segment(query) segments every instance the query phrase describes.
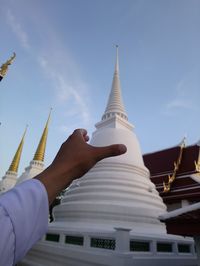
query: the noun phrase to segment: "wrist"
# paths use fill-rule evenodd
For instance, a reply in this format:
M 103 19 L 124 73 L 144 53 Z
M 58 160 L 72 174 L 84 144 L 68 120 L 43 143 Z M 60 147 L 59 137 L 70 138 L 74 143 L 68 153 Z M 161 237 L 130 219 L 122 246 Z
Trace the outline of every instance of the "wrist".
M 73 179 L 68 176 L 67 173 L 58 173 L 52 165 L 51 165 L 34 178 L 38 179 L 45 187 L 48 195 L 49 202 L 49 206 L 50 205 L 59 193 L 67 187 L 73 180 Z

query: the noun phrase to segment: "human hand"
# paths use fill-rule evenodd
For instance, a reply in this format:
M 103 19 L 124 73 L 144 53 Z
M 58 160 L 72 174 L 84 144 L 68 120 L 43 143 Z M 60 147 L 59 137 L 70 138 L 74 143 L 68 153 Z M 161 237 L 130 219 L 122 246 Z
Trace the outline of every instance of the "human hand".
M 104 147 L 95 147 L 86 143 L 89 139 L 86 129 L 76 129 L 70 137 L 63 143 L 51 165 L 39 176 L 35 177 L 38 179 L 44 184 L 47 190 L 49 196 L 50 202 L 54 199 L 59 192 L 67 187 L 73 180 L 82 176 L 88 171 L 99 161 L 105 158 L 113 156 L 117 156 L 122 154 L 126 152 L 126 146 L 122 144 L 116 144 Z M 53 194 L 53 199 L 51 198 Z
M 86 143 L 89 139 L 86 129 L 76 129 L 73 133 L 62 145 L 51 166 L 52 169 L 55 169 L 56 173 L 62 176 L 67 176 L 73 179 L 79 178 L 83 175 L 99 161 L 107 157 L 120 155 L 126 152 L 126 148 L 125 145 L 120 144 L 103 147 L 95 147 Z

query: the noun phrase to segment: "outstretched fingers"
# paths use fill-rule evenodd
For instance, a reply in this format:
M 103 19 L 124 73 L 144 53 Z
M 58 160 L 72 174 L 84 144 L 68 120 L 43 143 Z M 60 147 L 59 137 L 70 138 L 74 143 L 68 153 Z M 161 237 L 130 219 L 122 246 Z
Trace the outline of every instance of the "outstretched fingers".
M 97 160 L 98 161 L 108 157 L 116 156 L 121 155 L 125 153 L 126 153 L 127 149 L 125 145 L 123 144 L 116 144 L 112 145 L 103 147 L 93 147 L 94 149 L 94 153 Z

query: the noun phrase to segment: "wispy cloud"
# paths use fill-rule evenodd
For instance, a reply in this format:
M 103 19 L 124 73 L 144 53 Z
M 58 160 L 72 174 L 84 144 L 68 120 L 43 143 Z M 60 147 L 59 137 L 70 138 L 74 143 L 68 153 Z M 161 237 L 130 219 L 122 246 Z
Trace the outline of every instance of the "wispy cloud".
M 194 109 L 194 105 L 189 100 L 177 98 L 173 100 L 172 100 L 166 104 L 166 108 L 169 109 L 181 108 L 186 109 Z
M 200 95 L 199 91 L 200 85 L 199 72 L 195 69 L 189 73 L 183 78 L 179 81 L 175 87 L 174 92 L 175 95 L 173 99 L 172 99 L 165 105 L 165 109 L 164 113 L 167 114 L 172 114 L 176 111 L 182 110 L 192 110 L 198 110 L 199 106 L 198 101 L 198 99 Z
M 51 82 L 53 82 L 56 93 L 57 100 L 61 103 L 70 103 L 70 105 L 71 109 L 66 112 L 67 115 L 75 118 L 79 116 L 81 119 L 84 126 L 88 126 L 90 122 L 90 113 L 87 104 L 88 93 L 87 86 L 77 75 L 77 77 L 76 81 L 68 79 L 65 74 L 62 73 L 62 70 L 61 71 L 59 66 L 58 68 L 53 64 L 52 59 L 46 59 L 42 57 L 38 57 L 38 61 L 40 65 L 51 80 Z M 64 65 L 61 69 L 67 69 Z M 61 128 L 65 128 L 64 124 Z
M 25 49 L 29 49 L 30 47 L 28 39 L 28 37 L 25 31 L 22 27 L 20 23 L 19 23 L 14 15 L 10 9 L 8 9 L 6 15 L 7 22 L 11 28 L 21 44 Z
M 45 36 L 35 36 L 42 44 L 38 47 L 32 47 L 28 34 L 11 9 L 7 9 L 6 18 L 7 22 L 23 48 L 35 58 L 42 71 L 41 74 L 45 76 L 49 81 L 50 85 L 54 87 L 55 99 L 55 105 L 64 104 L 67 106 L 65 113 L 76 121 L 81 121 L 83 125 L 87 127 L 90 123 L 91 119 L 88 105 L 89 99 L 89 89 L 87 84 L 82 79 L 78 69 L 79 68 L 69 52 L 65 46 L 60 40 L 61 39 L 56 30 L 53 30 L 53 26 L 51 24 L 51 20 L 46 17 L 45 16 L 44 23 L 38 25 L 39 15 L 31 20 L 31 25 L 33 29 L 39 26 L 41 31 L 45 33 Z M 61 129 L 65 128 L 65 125 L 60 125 Z M 60 103 L 56 104 L 56 101 Z

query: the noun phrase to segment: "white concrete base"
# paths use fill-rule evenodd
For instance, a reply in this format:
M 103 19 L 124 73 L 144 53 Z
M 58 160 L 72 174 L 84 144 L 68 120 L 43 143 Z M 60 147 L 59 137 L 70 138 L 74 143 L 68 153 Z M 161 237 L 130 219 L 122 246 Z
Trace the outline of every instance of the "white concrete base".
M 110 231 L 98 232 L 91 228 L 86 231 L 78 232 L 74 230 L 70 231 L 66 229 L 64 223 L 56 231 L 54 226 L 50 226 L 49 233 L 60 234 L 59 242 L 54 242 L 45 240 L 45 235 L 43 238 L 27 255 L 21 263 L 18 264 L 21 266 L 128 266 L 132 265 L 137 266 L 195 266 L 197 265 L 196 254 L 194 250 L 194 243 L 192 239 L 169 235 L 147 235 L 132 234 L 129 230 L 130 229 L 120 228 Z M 102 248 L 91 247 L 91 238 L 108 239 L 115 239 L 115 249 L 113 250 Z M 148 242 L 149 244 L 149 252 L 134 251 L 130 251 L 130 240 Z M 65 235 L 70 236 L 83 236 L 84 241 L 82 246 L 71 244 L 65 244 Z M 162 243 L 168 243 L 172 244 L 172 248 L 171 252 L 157 252 L 157 242 Z M 190 253 L 180 253 L 178 250 L 178 244 L 185 244 L 190 246 Z
M 26 180 L 28 180 L 34 177 L 40 173 L 44 170 L 44 163 L 40 161 L 33 160 L 31 161 L 29 166 L 25 168 L 25 170 L 22 174 L 17 180 L 17 184 L 18 184 Z
M 0 183 L 0 193 L 3 193 L 9 190 L 14 187 L 17 181 L 17 173 L 12 171 L 7 171 L 5 175 L 2 179 Z

